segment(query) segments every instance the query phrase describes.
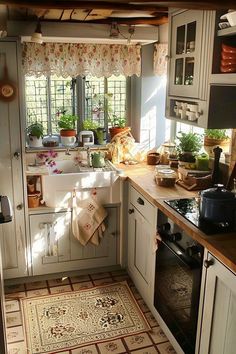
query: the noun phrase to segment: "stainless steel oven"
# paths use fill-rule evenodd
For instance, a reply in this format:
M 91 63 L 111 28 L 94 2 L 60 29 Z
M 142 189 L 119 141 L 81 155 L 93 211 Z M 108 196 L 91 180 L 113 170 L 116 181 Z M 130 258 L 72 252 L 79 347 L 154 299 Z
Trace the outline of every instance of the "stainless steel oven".
M 203 247 L 187 235 L 176 225 L 166 218 L 164 215 L 158 219 L 158 231 L 162 239 L 157 250 L 156 265 L 154 305 L 159 314 L 170 330 L 183 350 L 185 354 L 194 354 L 195 350 L 196 335 L 199 301 L 202 263 L 203 257 Z

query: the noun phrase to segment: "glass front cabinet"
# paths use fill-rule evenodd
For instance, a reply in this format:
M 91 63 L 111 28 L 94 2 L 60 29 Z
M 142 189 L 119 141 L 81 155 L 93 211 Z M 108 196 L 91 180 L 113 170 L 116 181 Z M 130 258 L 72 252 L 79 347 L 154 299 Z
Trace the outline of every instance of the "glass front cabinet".
M 169 91 L 170 95 L 190 97 L 196 98 L 198 97 L 200 74 L 200 65 L 201 47 L 203 31 L 203 11 L 185 11 L 176 15 L 172 16 L 171 27 L 171 36 L 170 59 L 170 76 Z

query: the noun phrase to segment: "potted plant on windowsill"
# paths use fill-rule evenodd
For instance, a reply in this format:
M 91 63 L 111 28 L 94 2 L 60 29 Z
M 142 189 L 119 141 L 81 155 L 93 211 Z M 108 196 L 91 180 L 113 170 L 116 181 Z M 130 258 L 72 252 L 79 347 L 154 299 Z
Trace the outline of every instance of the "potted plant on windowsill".
M 224 152 L 228 152 L 229 150 L 230 139 L 228 135 L 227 134 L 227 130 L 225 129 L 205 129 L 204 134 L 204 147 L 208 154 L 212 157 L 214 156 L 214 152 L 213 151 L 214 147 L 219 146 L 221 147 Z
M 124 130 L 131 129 L 126 126 L 126 118 L 122 117 L 119 117 L 114 114 L 109 118 L 109 122 L 111 125 L 111 127 L 109 129 L 111 139 L 116 135 L 120 133 L 126 131 Z
M 196 159 L 195 158 L 196 154 L 199 152 L 202 147 L 202 136 L 198 134 L 194 133 L 189 133 L 179 132 L 179 134 L 177 137 L 177 150 L 179 162 L 179 166 L 182 167 L 193 169 L 196 167 L 195 164 Z
M 42 141 L 43 133 L 44 129 L 42 124 L 37 122 L 35 122 L 28 126 L 26 130 L 28 135 L 28 143 L 30 148 L 34 148 L 41 147 L 42 145 Z
M 76 138 L 77 132 L 75 128 L 76 128 L 76 123 L 79 118 L 78 116 L 70 114 L 66 114 L 65 110 L 62 115 L 59 115 L 59 118 L 58 125 L 61 130 L 60 131 L 61 141 L 63 145 L 68 146 L 74 145 L 76 141 Z

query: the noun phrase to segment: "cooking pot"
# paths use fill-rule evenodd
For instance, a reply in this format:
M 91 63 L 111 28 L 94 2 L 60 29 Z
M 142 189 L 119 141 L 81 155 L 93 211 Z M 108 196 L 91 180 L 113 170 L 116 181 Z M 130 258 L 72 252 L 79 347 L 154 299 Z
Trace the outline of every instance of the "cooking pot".
M 223 185 L 218 184 L 211 188 L 207 189 L 200 192 L 200 203 L 199 207 L 200 217 L 214 223 L 226 223 L 229 225 L 235 224 L 236 206 L 236 199 L 234 193 L 231 192 L 225 189 Z

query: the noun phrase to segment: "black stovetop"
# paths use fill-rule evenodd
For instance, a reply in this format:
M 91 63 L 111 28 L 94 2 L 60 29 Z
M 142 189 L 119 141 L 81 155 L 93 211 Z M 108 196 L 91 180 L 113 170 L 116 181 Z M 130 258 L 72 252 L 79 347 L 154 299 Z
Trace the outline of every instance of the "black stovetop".
M 167 204 L 195 226 L 206 234 L 215 234 L 233 232 L 235 231 L 235 225 L 230 225 L 226 223 L 214 223 L 200 218 L 199 211 L 199 206 L 197 200 L 194 198 L 184 198 L 186 199 L 165 200 L 164 202 Z

